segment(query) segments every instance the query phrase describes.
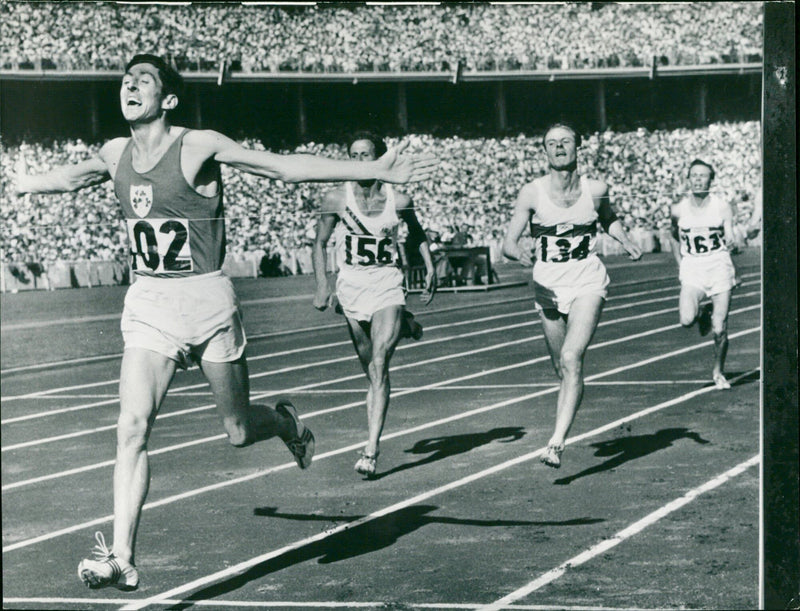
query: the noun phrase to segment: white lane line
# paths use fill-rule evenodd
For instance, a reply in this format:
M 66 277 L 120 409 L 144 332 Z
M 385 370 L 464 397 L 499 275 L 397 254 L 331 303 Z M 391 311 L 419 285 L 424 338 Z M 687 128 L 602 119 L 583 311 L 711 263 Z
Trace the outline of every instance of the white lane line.
M 548 355 L 511 364 L 407 390 L 392 393 L 390 397 L 398 397 L 439 387 L 443 385 L 481 377 L 550 360 Z M 415 367 L 445 360 L 497 349 L 542 338 L 541 335 L 473 350 L 468 352 L 435 357 L 424 361 L 418 361 L 395 367 L 392 371 Z M 86 435 L 114 429 L 116 424 L 7 446 L 0 451 L 5 452 Z M 70 470 L 4 485 L 0 489 L 4 491 L 18 488 L 36 483 L 107 466 L 107 461 Z M 679 328 L 680 324 L 673 324 L 639 333 L 591 345 L 588 350 L 592 350 L 648 336 L 668 330 Z M 360 399 L 350 403 L 309 413 L 303 416 L 304 419 L 345 410 L 362 405 L 364 401 Z M 162 415 L 156 419 L 162 419 L 215 408 L 214 404 L 207 405 Z M 620 318 L 600 323 L 600 326 L 615 324 L 652 316 L 653 312 Z M 252 401 L 275 395 L 293 394 L 296 389 L 292 388 L 253 395 Z M 225 438 L 224 433 L 189 442 L 193 444 L 216 441 Z M 182 448 L 186 444 L 179 444 L 154 451 L 150 455 L 167 452 Z M 759 308 L 759 304 L 730 311 L 732 315 Z M 304 388 L 323 386 L 331 382 L 326 381 L 299 387 Z M 355 374 L 339 380 L 360 379 L 362 374 Z M 681 350 L 694 349 L 694 345 Z M 709 345 L 710 341 L 696 346 Z M 670 312 L 670 308 L 661 312 Z M 734 338 L 738 334 L 734 334 L 729 337 Z M 587 383 L 592 378 L 586 378 Z
M 455 421 L 525 401 L 559 391 L 557 385 L 550 388 L 461 413 L 415 427 L 383 435 L 382 439 L 387 440 Z M 295 462 L 289 462 L 271 468 L 175 495 L 145 504 L 143 510 L 157 507 L 254 479 L 295 466 Z M 113 515 L 106 516 L 2 547 L 3 553 L 28 546 L 80 530 L 112 521 Z M 591 381 L 692 351 L 711 344 L 712 342 L 690 346 L 587 377 L 585 381 Z M 354 451 L 363 447 L 363 441 L 348 446 L 317 455 L 316 460 Z M 733 338 L 758 331 L 759 326 L 730 335 Z M 696 394 L 716 389 L 712 386 L 693 392 Z M 480 372 L 466 377 L 474 377 L 490 373 Z M 605 343 L 618 343 L 624 340 L 613 340 Z M 448 383 L 444 381 L 429 386 L 436 386 Z M 550 357 L 541 357 L 533 360 L 543 360 Z M 205 440 L 196 440 L 199 444 Z M 426 386 L 419 390 L 427 390 Z M 653 334 L 648 331 L 646 335 Z
M 70 386 L 33 392 L 20 395 L 0 396 L 0 403 L 39 397 L 66 391 L 107 385 L 118 384 L 119 379 L 114 379 L 82 385 Z M 307 346 L 261 355 L 257 355 L 247 358 L 251 363 L 259 360 L 277 358 L 310 351 L 321 350 L 350 345 L 350 340 Z M 450 328 L 513 317 L 528 316 L 535 314 L 531 309 L 509 313 L 489 316 L 451 323 L 426 326 L 427 331 L 445 328 Z M 659 292 L 674 291 L 676 287 L 666 287 L 620 296 L 610 297 L 608 301 L 644 296 L 649 296 Z M 605 311 L 610 311 L 669 300 L 670 296 L 664 298 L 647 300 L 605 308 Z M 401 344 L 396 350 L 401 350 L 446 340 L 447 337 L 435 340 L 429 340 L 408 344 Z M 744 282 L 741 287 L 761 284 L 758 282 Z M 202 387 L 207 384 L 203 383 L 185 388 L 186 389 Z M 269 372 L 265 375 L 275 375 L 283 371 Z M 512 301 L 530 301 L 530 297 L 522 299 Z M 537 317 L 535 321 L 526 324 L 535 324 L 539 322 Z M 756 292 L 746 294 L 750 296 L 758 293 Z M 8 421 L 0 421 L 1 425 Z M 315 366 L 308 364 L 303 367 Z M 457 338 L 462 336 L 453 336 Z
M 525 327 L 540 324 L 540 320 L 536 320 L 503 327 L 494 327 L 433 340 L 428 340 L 399 346 L 398 350 L 408 349 L 419 346 L 450 341 Z M 9 424 L 83 410 L 95 407 L 110 405 L 118 403 L 118 398 L 109 400 L 31 414 L 0 420 L 0 424 Z M 350 361 L 354 358 L 351 354 L 347 356 L 284 368 L 250 375 L 250 380 L 324 365 Z M 621 309 L 627 309 L 641 305 L 663 302 L 672 298 L 666 297 L 625 304 L 605 308 L 605 311 L 613 311 Z M 208 387 L 208 383 L 205 381 L 198 384 L 173 388 L 170 393 Z M 648 313 L 654 315 L 677 310 L 675 308 L 669 308 Z M 742 298 L 758 295 L 758 291 L 738 295 Z M 50 393 L 65 389 L 58 389 L 50 391 L 40 391 L 44 393 Z M 29 395 L 9 398 L 31 398 Z M 272 394 L 279 394 L 286 391 L 280 391 Z M 338 381 L 344 381 L 348 378 L 343 378 Z M 607 323 L 601 322 L 601 326 Z M 38 397 L 40 393 L 34 393 Z
M 505 348 L 510 346 L 542 339 L 543 335 L 537 335 L 477 349 L 391 367 L 391 372 L 413 367 L 417 367 L 454 358 Z M 79 437 L 115 429 L 116 423 L 99 427 L 4 446 L 0 449 L 0 453 Z M 364 376 L 360 373 L 334 379 L 293 387 L 259 393 L 252 391 L 251 402 L 266 398 L 282 395 L 287 395 L 332 384 L 360 379 Z M 600 322 L 598 326 L 602 327 L 676 311 L 676 307 Z M 156 419 L 161 420 L 217 408 L 214 403 L 196 407 L 158 415 Z M 303 415 L 306 418 L 338 411 L 360 405 L 364 402 L 358 401 L 353 403 Z M 496 372 L 548 360 L 549 356 L 490 370 Z M 730 315 L 758 308 L 761 305 L 755 305 L 731 311 Z M 644 334 L 679 328 L 680 324 L 673 324 Z M 449 379 L 450 383 L 470 379 L 474 376 Z M 43 412 L 38 417 L 42 417 L 61 411 L 53 409 L 53 412 Z M 594 345 L 588 349 L 606 346 L 608 342 Z M 393 397 L 408 394 L 407 392 L 398 392 L 391 395 Z M 29 420 L 33 415 L 19 418 Z M 643 336 L 639 335 L 626 337 L 634 338 Z
M 611 549 L 655 523 L 671 513 L 683 507 L 701 495 L 718 487 L 752 467 L 760 462 L 760 456 L 756 455 L 698 487 L 691 490 L 682 496 L 661 507 L 607 539 L 604 540 L 547 572 L 524 586 L 489 605 L 481 606 L 480 611 L 497 611 L 510 608 L 509 605 L 559 578 L 570 569 L 580 565 Z
M 675 385 L 686 384 L 691 385 L 706 382 L 706 379 L 685 379 L 681 380 L 650 380 L 628 381 L 599 382 L 591 384 L 600 386 L 619 385 L 644 386 L 653 385 Z M 513 388 L 523 388 L 552 385 L 544 382 L 538 383 L 468 385 L 439 387 L 438 390 L 483 390 Z M 326 389 L 298 389 L 293 391 L 292 395 L 329 395 L 363 393 L 365 389 L 361 386 L 350 388 Z M 117 395 L 63 395 L 39 397 L 44 400 L 76 399 L 108 397 L 117 397 Z M 169 392 L 170 396 L 181 397 L 209 397 L 213 394 L 210 390 L 199 392 Z M 253 394 L 272 392 L 271 389 L 250 388 Z M 416 387 L 393 386 L 394 390 L 401 391 Z
M 694 385 L 708 383 L 711 379 L 686 379 L 682 380 L 652 380 L 630 381 L 616 381 L 588 382 L 584 384 L 587 386 L 634 386 L 669 385 Z M 543 387 L 552 386 L 553 382 L 542 382 L 540 383 L 496 384 L 470 385 L 450 385 L 437 387 L 435 390 L 482 390 L 505 389 Z M 395 387 L 397 391 L 407 390 L 413 387 Z M 328 391 L 307 391 L 310 393 L 324 393 Z M 336 392 L 357 392 L 355 389 Z M 357 390 L 363 393 L 363 388 Z
M 119 379 L 98 382 L 50 389 L 23 394 L 0 397 L 0 403 L 5 403 L 20 400 L 45 397 L 58 394 L 58 398 L 64 396 L 59 393 L 68 391 L 114 384 L 119 384 Z M 351 346 L 351 340 L 345 340 L 323 344 L 318 344 L 276 352 L 263 355 L 248 356 L 249 363 L 270 358 L 280 358 L 301 353 L 315 351 L 323 351 L 338 347 Z M 433 329 L 457 327 L 514 317 L 531 316 L 532 311 L 519 311 L 511 313 L 496 315 L 445 324 L 426 327 L 429 331 Z M 295 368 L 304 368 L 341 362 L 352 359 L 349 355 L 347 357 L 299 365 Z M 452 338 L 441 338 L 434 340 L 429 340 L 397 346 L 397 350 L 401 350 L 422 345 L 447 341 Z M 168 394 L 172 395 L 179 391 L 207 386 L 207 382 L 171 389 Z M 285 368 L 280 370 L 275 370 L 256 375 L 276 375 L 286 372 Z M 494 328 L 499 331 L 517 328 L 518 325 Z M 523 322 L 521 326 L 536 324 L 538 320 Z M 457 339 L 470 336 L 468 334 L 462 334 L 451 337 Z M 472 333 L 482 333 L 492 332 L 492 329 L 478 331 Z M 2 420 L 2 425 L 14 420 Z
M 122 358 L 122 353 L 115 354 L 91 356 L 45 363 L 40 363 L 3 369 L 0 369 L 0 376 L 5 374 L 23 372 L 68 365 L 118 359 Z M 508 299 L 436 309 L 427 309 L 423 312 L 426 316 L 468 309 L 489 307 L 519 302 L 530 301 L 531 297 L 527 296 L 520 298 Z M 340 327 L 341 323 L 336 323 L 251 335 L 248 339 L 257 340 L 288 335 L 319 331 Z M 675 276 L 664 276 L 640 281 L 614 282 L 612 289 L 633 285 L 638 285 L 644 282 L 658 282 L 668 280 L 675 280 Z M 614 295 L 608 298 L 608 301 L 675 289 L 674 285 L 669 287 L 644 292 L 621 295 Z M 761 276 L 761 272 L 754 272 L 741 275 L 742 279 Z M 746 285 L 754 283 L 743 283 Z
M 121 319 L 121 311 L 110 314 L 103 314 L 70 318 L 55 319 L 14 323 L 0 325 L 2 331 L 42 327 L 75 323 L 99 322 L 108 320 Z M 310 304 L 314 296 L 313 294 L 286 296 L 245 300 L 240 301 L 242 306 L 258 305 L 268 303 L 296 301 L 306 301 Z M 644 280 L 615 283 L 614 287 L 620 287 L 639 284 L 646 282 L 653 282 L 667 280 L 675 280 L 675 276 L 669 275 Z M 310 331 L 317 330 L 321 327 L 312 327 L 298 330 L 292 330 L 289 332 Z M 606 264 L 606 268 L 613 269 L 619 267 L 628 267 L 628 265 L 620 266 L 610 266 Z M 502 300 L 484 304 L 489 305 L 504 303 Z M 748 276 L 759 276 L 760 272 L 751 272 Z M 0 370 L 0 373 L 7 373 L 13 369 Z M 634 265 L 639 268 L 643 262 L 639 262 Z M 68 362 L 81 362 L 76 359 Z M 656 264 L 660 262 L 649 262 L 649 264 Z M 431 310 L 432 314 L 438 310 Z M 445 308 L 448 310 L 453 308 Z
M 165 605 L 184 605 L 215 608 L 283 609 L 287 608 L 300 609 L 371 609 L 390 608 L 385 601 L 362 602 L 312 601 L 297 602 L 293 601 L 246 601 L 215 598 L 211 600 L 164 599 L 159 602 Z M 131 601 L 127 598 L 71 598 L 41 597 L 11 597 L 2 599 L 4 603 L 15 604 L 36 604 L 48 609 L 55 608 L 59 605 L 124 605 Z M 393 601 L 390 606 L 405 609 L 431 609 L 475 611 L 482 605 L 474 603 L 404 603 Z M 558 605 L 559 611 L 649 611 L 640 607 L 619 607 Z M 514 605 L 506 608 L 516 611 L 553 611 L 553 605 Z M 655 609 L 650 611 L 660 611 Z
M 244 561 L 212 574 L 197 579 L 159 594 L 127 604 L 121 608 L 127 611 L 137 610 L 155 604 L 159 604 L 165 599 L 204 587 L 239 574 L 257 565 L 291 551 L 296 550 L 344 531 L 349 530 L 441 494 L 468 484 L 511 467 L 527 462 L 541 455 L 545 448 L 539 449 L 462 478 L 386 507 L 356 520 L 327 530 L 310 537 L 296 541 L 280 548 Z M 578 436 L 568 439 L 567 444 L 614 429 L 620 425 L 702 394 L 716 389 L 712 386 L 694 391 L 672 400 L 648 408 Z M 733 380 L 737 381 L 754 372 L 755 370 L 737 376 Z
M 0 403 L 27 399 L 38 398 L 72 390 L 107 385 L 118 384 L 119 379 L 114 379 L 88 384 L 56 388 L 18 395 L 0 397 Z M 305 352 L 328 350 L 337 347 L 351 346 L 351 340 L 346 340 L 323 344 L 319 344 L 270 353 L 265 355 L 248 356 L 249 363 L 269 358 L 279 358 Z M 512 313 L 490 316 L 428 327 L 429 331 L 436 328 L 447 328 L 463 326 L 513 317 L 532 316 L 532 311 L 518 311 Z M 409 349 L 417 346 L 448 341 L 469 337 L 470 333 L 423 341 L 398 346 L 397 350 Z M 294 366 L 294 369 L 300 369 L 346 361 L 353 358 L 349 355 L 344 357 Z M 470 332 L 472 333 L 488 333 L 537 324 L 539 319 L 513 325 Z M 271 375 L 279 375 L 293 368 L 278 369 L 254 375 L 261 377 Z M 181 387 L 171 390 L 169 394 L 177 391 L 208 386 L 207 381 L 194 385 Z M 4 424 L 12 420 L 5 420 L 0 423 Z

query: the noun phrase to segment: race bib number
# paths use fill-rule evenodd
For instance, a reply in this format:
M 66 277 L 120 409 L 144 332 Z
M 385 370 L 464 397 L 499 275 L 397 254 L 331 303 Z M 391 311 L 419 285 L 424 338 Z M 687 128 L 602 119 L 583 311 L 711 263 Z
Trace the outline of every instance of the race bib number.
M 569 260 L 581 260 L 586 258 L 590 254 L 591 240 L 591 234 L 585 234 L 580 236 L 570 237 L 565 236 L 561 237 L 543 235 L 539 237 L 540 243 L 539 253 L 541 262 L 565 262 Z
M 705 255 L 724 249 L 724 231 L 722 227 L 712 227 L 710 228 L 701 228 L 681 229 L 680 234 L 682 246 L 685 254 L 696 255 Z
M 189 225 L 187 219 L 127 219 L 127 226 L 131 249 L 133 270 L 147 270 L 158 273 L 182 272 L 193 271 L 193 266 L 189 241 Z
M 345 238 L 345 262 L 348 266 L 363 267 L 378 265 L 392 265 L 396 259 L 396 252 L 393 240 L 389 237 L 379 237 L 368 235 L 347 234 Z

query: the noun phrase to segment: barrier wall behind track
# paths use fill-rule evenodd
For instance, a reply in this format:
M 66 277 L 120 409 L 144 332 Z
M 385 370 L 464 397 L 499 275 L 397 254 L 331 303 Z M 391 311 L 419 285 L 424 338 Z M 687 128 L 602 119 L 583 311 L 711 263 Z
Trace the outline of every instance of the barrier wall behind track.
M 29 263 L 3 262 L 0 266 L 0 292 L 16 292 L 26 290 L 48 290 L 130 284 L 131 274 L 128 264 L 116 261 L 56 261 L 44 263 Z M 310 247 L 289 252 L 282 260 L 275 257 L 270 258 L 262 253 L 249 253 L 242 256 L 228 256 L 222 269 L 231 277 L 243 277 L 276 276 L 312 273 Z M 669 252 L 671 248 L 668 231 L 656 232 L 636 228 L 630 231 L 631 239 L 645 252 Z M 624 255 L 621 245 L 604 233 L 599 233 L 596 251 L 602 256 Z M 502 261 L 501 242 L 489 243 L 492 264 Z M 329 248 L 328 255 L 329 271 L 333 271 L 334 253 Z M 753 246 L 760 246 L 759 240 L 749 243 Z

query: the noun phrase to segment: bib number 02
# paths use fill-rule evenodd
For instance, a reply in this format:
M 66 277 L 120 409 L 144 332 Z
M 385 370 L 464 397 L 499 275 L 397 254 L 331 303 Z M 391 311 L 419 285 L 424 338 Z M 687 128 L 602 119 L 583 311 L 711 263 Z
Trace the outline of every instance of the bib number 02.
M 191 251 L 189 245 L 189 230 L 188 221 L 184 219 L 127 219 L 127 225 L 131 248 L 133 270 L 147 270 L 158 273 L 183 272 L 193 270 Z

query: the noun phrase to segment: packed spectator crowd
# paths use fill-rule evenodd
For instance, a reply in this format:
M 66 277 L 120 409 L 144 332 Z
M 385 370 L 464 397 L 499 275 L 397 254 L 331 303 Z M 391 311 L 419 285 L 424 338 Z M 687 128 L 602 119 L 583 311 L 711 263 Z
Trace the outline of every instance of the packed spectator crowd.
M 233 70 L 251 72 L 307 71 L 311 72 L 402 71 L 452 71 L 461 62 L 465 70 L 539 70 L 637 66 L 649 65 L 655 56 L 657 64 L 680 65 L 761 61 L 762 31 L 762 2 L 624 3 L 585 3 L 497 5 L 475 3 L 401 6 L 361 6 L 321 3 L 315 6 L 247 6 L 231 3 L 196 3 L 174 6 L 84 2 L 29 2 L 12 0 L 0 3 L 0 69 L 119 70 L 134 53 L 145 51 L 171 57 L 180 70 L 217 70 L 223 61 Z
M 714 165 L 717 174 L 713 188 L 737 207 L 737 224 L 747 224 L 754 196 L 760 184 L 760 123 L 754 122 L 712 124 L 704 128 L 622 132 L 604 131 L 587 136 L 578 154 L 581 173 L 607 180 L 614 205 L 627 228 L 657 231 L 669 226 L 669 208 L 687 191 L 686 174 L 690 161 L 697 156 Z M 128 245 L 121 213 L 110 183 L 71 194 L 12 197 L 9 189 L 15 161 L 24 154 L 32 173 L 44 172 L 55 165 L 78 162 L 97 151 L 97 146 L 75 141 L 25 144 L 0 150 L 0 247 L 3 261 L 44 262 L 59 260 L 127 260 Z M 408 135 L 409 152 L 432 153 L 442 160 L 433 180 L 402 187 L 414 200 L 422 224 L 447 242 L 457 233 L 468 234 L 474 244 L 490 244 L 501 240 L 520 186 L 547 170 L 540 136 L 466 139 Z M 223 167 L 229 256 L 258 252 L 286 260 L 313 241 L 318 206 L 329 185 L 318 183 L 289 184 L 260 178 Z M 343 145 L 309 143 L 294 150 L 344 159 Z M 242 143 L 251 148 L 263 148 L 259 142 L 249 140 Z

